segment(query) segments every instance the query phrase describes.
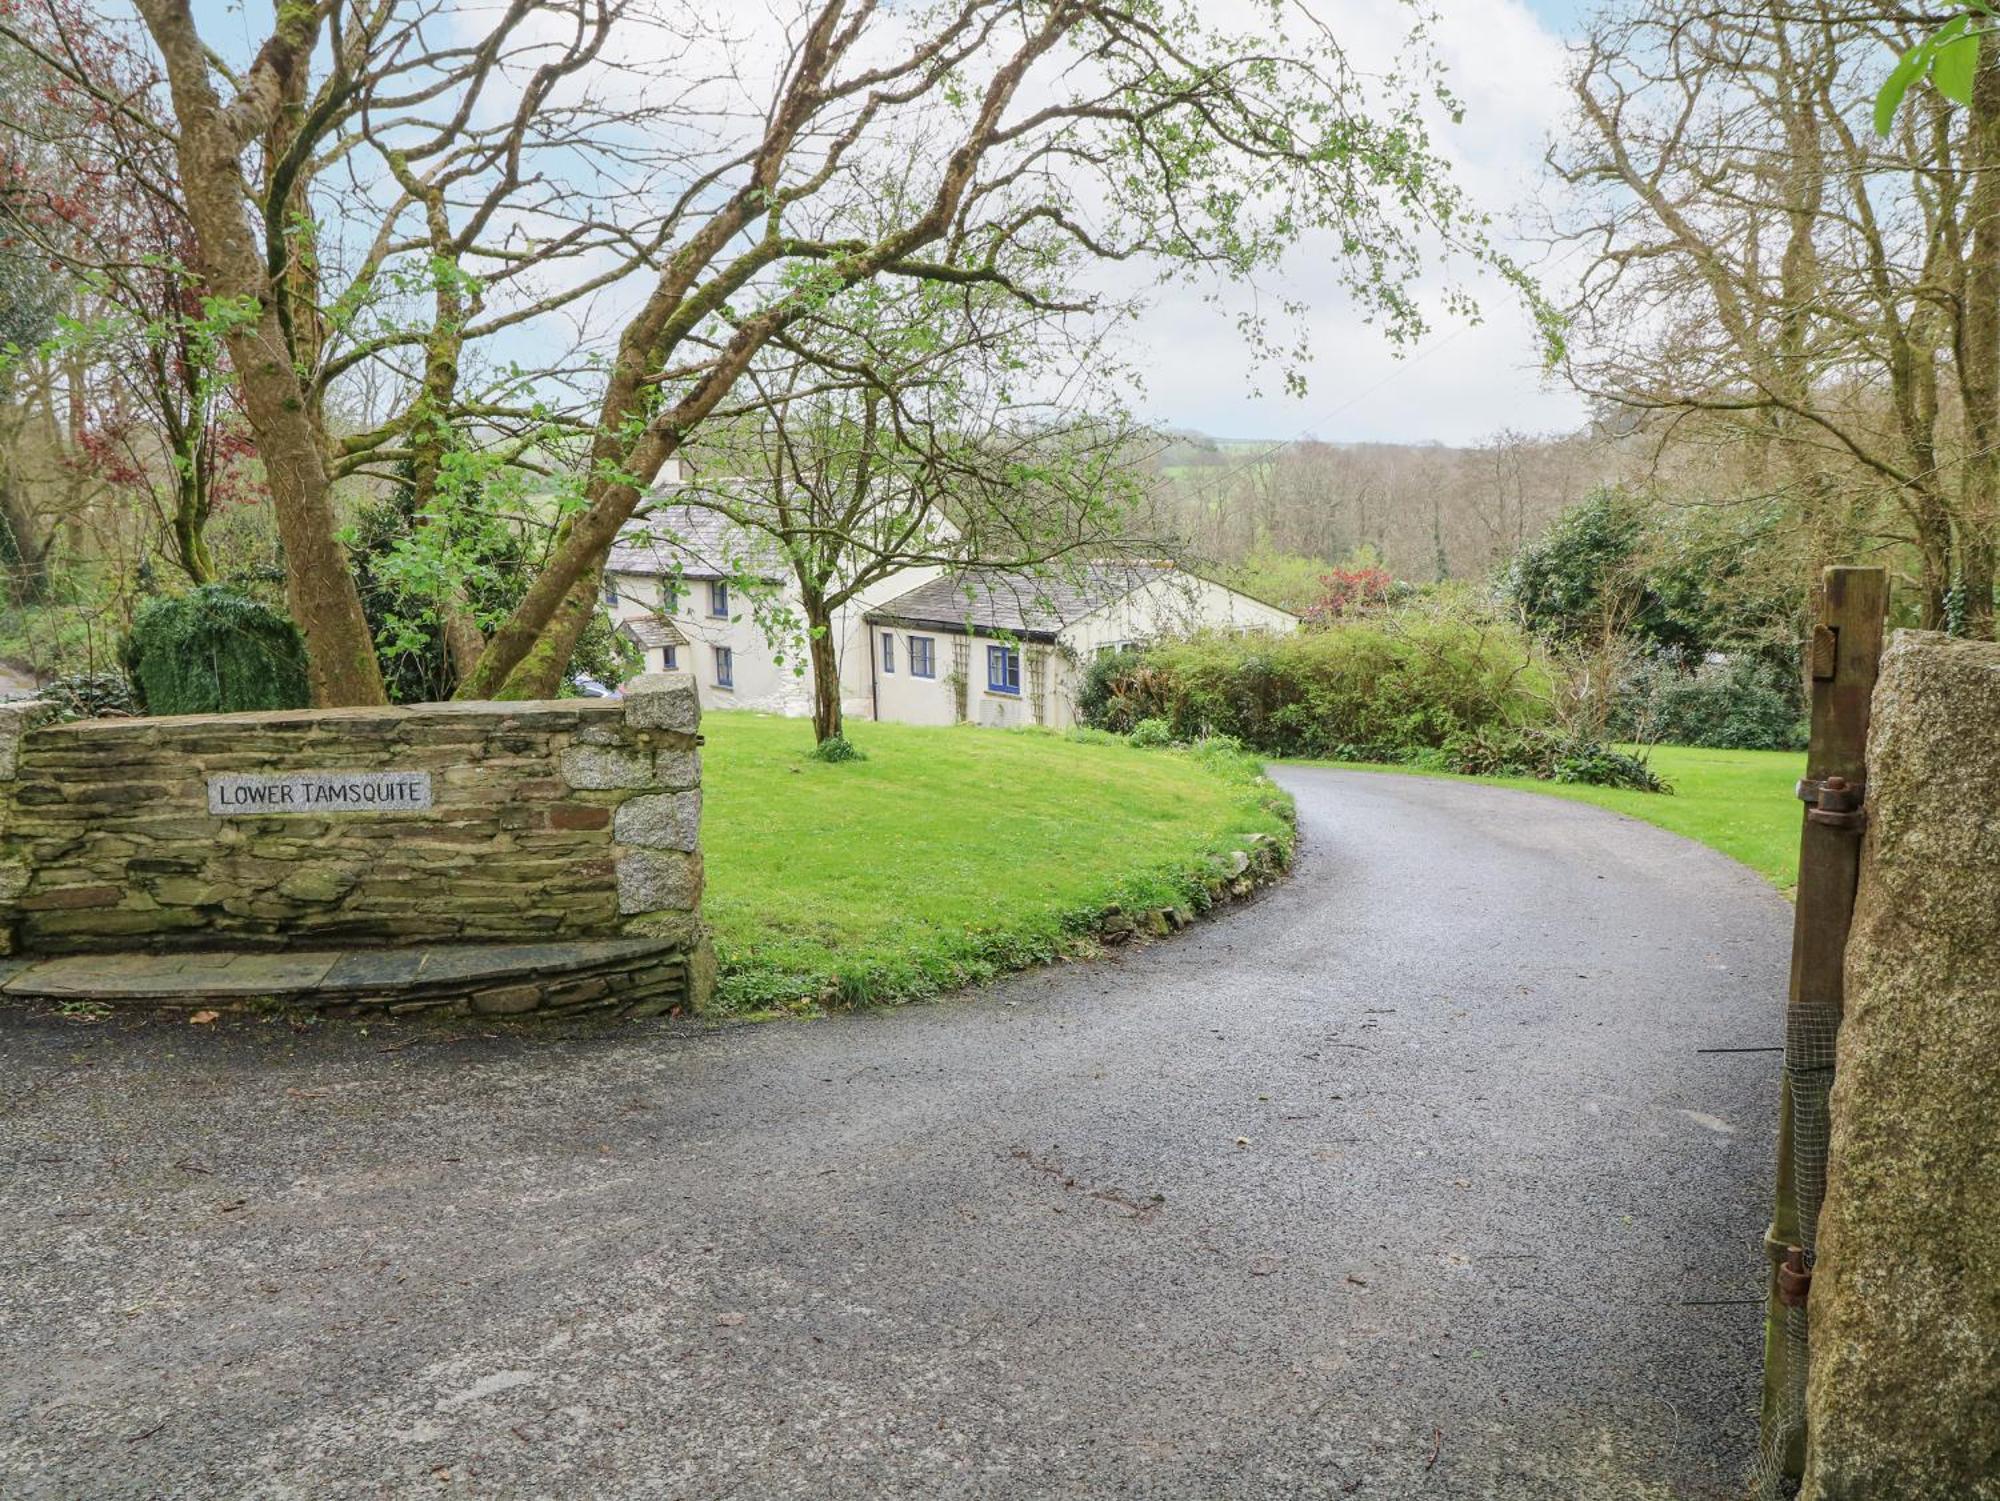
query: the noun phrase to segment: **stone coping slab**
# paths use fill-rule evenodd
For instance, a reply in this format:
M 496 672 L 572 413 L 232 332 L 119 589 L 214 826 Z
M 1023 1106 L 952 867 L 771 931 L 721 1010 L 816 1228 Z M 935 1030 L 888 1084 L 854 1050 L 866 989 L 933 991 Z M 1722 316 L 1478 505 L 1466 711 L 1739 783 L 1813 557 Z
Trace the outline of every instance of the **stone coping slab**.
M 340 708 L 251 711 L 178 716 L 86 719 L 42 724 L 33 733 L 53 739 L 94 739 L 175 738 L 222 729 L 267 730 L 299 730 L 464 720 L 496 723 L 501 726 L 557 726 L 617 721 L 624 716 L 625 702 L 615 699 L 580 698 L 530 701 L 450 701 L 404 705 L 377 705 Z
M 683 951 L 686 945 L 662 939 L 608 939 L 519 944 L 456 944 L 377 950 L 271 951 L 210 951 L 179 953 L 106 953 L 11 961 L 0 973 L 0 994 L 21 998 L 169 1003 L 187 997 L 311 996 L 334 1000 L 346 995 L 376 995 L 405 988 L 478 987 L 510 979 L 599 969 Z

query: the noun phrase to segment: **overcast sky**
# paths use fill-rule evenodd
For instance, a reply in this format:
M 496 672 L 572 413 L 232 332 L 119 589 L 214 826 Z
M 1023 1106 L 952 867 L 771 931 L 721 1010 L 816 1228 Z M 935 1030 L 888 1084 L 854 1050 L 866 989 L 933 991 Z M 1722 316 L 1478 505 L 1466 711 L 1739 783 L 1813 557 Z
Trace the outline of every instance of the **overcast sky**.
M 1230 438 L 1284 439 L 1309 434 L 1325 440 L 1472 443 L 1506 427 L 1532 433 L 1568 430 L 1583 420 L 1583 404 L 1564 384 L 1543 377 L 1530 324 L 1511 291 L 1491 283 L 1476 284 L 1485 322 L 1474 327 L 1436 317 L 1431 337 L 1399 358 L 1380 335 L 1355 317 L 1336 286 L 1316 284 L 1310 262 L 1300 258 L 1283 290 L 1313 303 L 1311 342 L 1314 358 L 1304 399 L 1286 395 L 1272 377 L 1260 379 L 1245 358 L 1228 319 L 1201 303 L 1197 291 L 1166 291 L 1137 333 L 1136 360 L 1148 374 L 1140 411 L 1152 421 Z M 1513 239 L 1509 228 L 1520 205 L 1545 190 L 1540 175 L 1542 150 L 1562 119 L 1563 35 L 1579 26 L 1585 0 L 1433 0 L 1440 15 L 1438 39 L 1452 86 L 1467 106 L 1464 126 L 1440 132 L 1438 143 L 1460 167 L 1459 180 L 1494 218 L 1501 242 L 1530 264 L 1543 252 Z M 1341 30 L 1342 11 L 1368 0 L 1320 0 L 1314 8 Z M 1566 268 L 1558 264 L 1544 280 L 1559 289 Z
M 1205 286 L 1179 285 L 1150 289 L 1151 309 L 1128 334 L 1124 353 L 1146 378 L 1137 413 L 1152 423 L 1238 439 L 1475 443 L 1504 429 L 1543 434 L 1573 429 L 1584 419 L 1583 403 L 1565 385 L 1542 374 L 1532 327 L 1514 292 L 1492 280 L 1471 282 L 1485 317 L 1476 327 L 1445 317 L 1435 296 L 1424 300 L 1435 324 L 1429 338 L 1399 354 L 1359 317 L 1338 282 L 1302 248 L 1280 282 L 1265 282 L 1268 290 L 1309 304 L 1311 361 L 1305 397 L 1286 395 L 1277 370 L 1254 370 L 1230 315 L 1204 301 Z M 1434 37 L 1451 86 L 1466 107 L 1462 126 L 1440 125 L 1433 143 L 1456 165 L 1458 182 L 1492 218 L 1498 243 L 1533 270 L 1543 253 L 1511 232 L 1522 207 L 1547 191 L 1540 162 L 1548 140 L 1563 120 L 1564 34 L 1576 30 L 1592 0 L 1427 0 L 1439 15 Z M 1387 62 L 1407 25 L 1406 0 L 1307 0 L 1363 68 Z M 264 9 L 227 0 L 195 0 L 206 33 L 227 52 L 238 41 L 245 58 L 269 24 Z M 1540 272 L 1544 285 L 1560 298 L 1566 268 L 1558 263 Z M 604 298 L 600 312 L 618 312 L 636 291 Z M 1241 0 L 1203 0 L 1226 13 Z

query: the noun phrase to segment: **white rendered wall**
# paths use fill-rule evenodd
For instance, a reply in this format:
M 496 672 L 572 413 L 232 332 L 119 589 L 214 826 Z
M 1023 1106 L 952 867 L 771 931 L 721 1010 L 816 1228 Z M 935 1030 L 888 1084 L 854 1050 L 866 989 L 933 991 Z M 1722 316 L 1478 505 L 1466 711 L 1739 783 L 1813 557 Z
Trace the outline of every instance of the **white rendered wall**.
M 1086 659 L 1102 646 L 1188 635 L 1200 630 L 1252 630 L 1285 633 L 1298 629 L 1298 617 L 1214 582 L 1181 572 L 1171 572 L 1071 623 L 1061 634 L 1062 641 Z
M 1173 571 L 1072 623 L 1059 636 L 1064 651 L 1057 671 L 1058 685 L 1049 721 L 1065 728 L 1076 722 L 1075 696 L 1090 662 L 1101 649 L 1212 630 L 1290 633 L 1299 627 L 1298 617 L 1219 584 L 1185 573 Z
M 1300 622 L 1290 614 L 1208 580 L 1175 571 L 1071 623 L 1052 648 L 1022 642 L 1022 694 L 995 693 L 987 687 L 987 647 L 1002 644 L 997 636 L 915 631 L 906 627 L 875 626 L 868 631 L 869 650 L 875 654 L 877 709 L 880 719 L 914 724 L 947 725 L 956 722 L 954 696 L 945 678 L 952 670 L 954 640 L 969 640 L 967 718 L 975 724 L 1030 725 L 1038 722 L 1060 731 L 1076 723 L 1075 698 L 1083 673 L 1098 649 L 1212 629 L 1291 632 Z M 938 676 L 927 681 L 908 673 L 908 638 L 912 635 L 933 635 Z M 1035 715 L 1030 655 L 1045 652 L 1040 720 Z M 896 673 L 880 671 L 880 640 L 884 633 L 896 635 Z
M 1036 724 L 1030 654 L 1041 653 L 1046 662 L 1043 689 L 1043 715 L 1052 716 L 1057 705 L 1058 657 L 1055 647 L 1032 643 L 1012 643 L 1021 657 L 1021 692 L 1013 695 L 989 689 L 987 648 L 1009 645 L 996 636 L 875 625 L 869 634 L 875 653 L 879 719 L 921 725 L 950 725 L 957 722 L 955 693 L 948 679 L 955 667 L 954 643 L 968 643 L 966 709 L 968 721 L 986 726 L 1013 727 Z M 924 637 L 933 641 L 934 678 L 918 678 L 909 670 L 911 637 Z M 881 639 L 886 635 L 895 638 L 896 670 L 892 673 L 880 670 Z M 1051 716 L 1039 722 L 1061 727 Z
M 944 571 L 936 566 L 906 569 L 860 591 L 854 599 L 835 614 L 835 634 L 841 667 L 843 713 L 860 718 L 875 718 L 875 682 L 882 676 L 879 672 L 871 679 L 871 652 L 879 652 L 878 632 L 865 621 L 865 614 L 937 577 Z M 904 668 L 900 643 L 897 656 L 898 673 Z M 913 719 L 905 722 L 932 723 L 930 719 Z M 937 669 L 940 677 L 950 669 L 942 665 Z M 878 717 L 892 719 L 898 716 L 883 713 Z M 948 713 L 943 723 L 951 723 Z
M 694 675 L 700 700 L 704 709 L 741 708 L 791 715 L 811 713 L 810 676 L 795 673 L 790 654 L 782 665 L 774 661 L 774 648 L 757 623 L 752 606 L 740 590 L 731 588 L 728 619 L 710 616 L 708 580 L 686 580 L 671 618 L 688 643 L 677 648 L 677 667 Z M 659 614 L 660 578 L 623 574 L 611 576 L 619 589 L 613 612 L 614 625 Z M 716 682 L 716 646 L 733 652 L 733 687 L 725 688 Z M 662 671 L 659 648 L 646 652 L 645 670 Z
M 812 711 L 812 678 L 803 640 L 790 644 L 782 665 L 774 660 L 778 650 L 757 623 L 753 606 L 741 590 L 731 590 L 730 621 L 708 615 L 708 580 L 686 580 L 672 618 L 690 644 L 678 648 L 677 667 L 695 674 L 702 707 L 751 709 L 793 716 L 809 716 Z M 938 576 L 940 568 L 907 569 L 862 591 L 852 602 L 836 611 L 832 627 L 842 686 L 843 713 L 865 718 L 873 714 L 868 655 L 872 633 L 863 617 L 869 610 Z M 661 580 L 645 575 L 613 574 L 618 599 L 612 611 L 614 625 L 658 614 Z M 719 645 L 734 652 L 734 688 L 724 689 L 715 682 L 714 650 Z M 797 587 L 787 582 L 773 602 L 799 615 Z M 646 653 L 646 670 L 662 670 L 658 648 Z
M 956 722 L 953 692 L 945 680 L 953 669 L 952 635 L 943 632 L 914 630 L 896 626 L 878 625 L 869 627 L 867 637 L 876 655 L 875 688 L 879 696 L 877 717 L 889 721 L 922 725 L 950 725 Z M 934 677 L 918 678 L 910 670 L 909 641 L 915 635 L 932 641 Z M 886 636 L 894 639 L 896 671 L 891 673 L 880 670 L 881 640 Z M 979 669 L 982 678 L 984 670 L 982 653 Z

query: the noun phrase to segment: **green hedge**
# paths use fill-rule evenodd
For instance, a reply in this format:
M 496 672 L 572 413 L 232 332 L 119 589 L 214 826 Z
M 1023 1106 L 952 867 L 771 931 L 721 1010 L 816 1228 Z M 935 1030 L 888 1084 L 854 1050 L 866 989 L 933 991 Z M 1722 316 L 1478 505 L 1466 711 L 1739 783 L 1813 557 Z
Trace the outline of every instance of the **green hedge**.
M 1720 749 L 1801 750 L 1807 742 L 1806 706 L 1798 667 L 1742 652 L 1725 661 L 1705 662 L 1690 672 L 1667 660 L 1648 660 L 1621 682 L 1614 709 L 1612 731 L 1626 739 Z
M 143 713 L 161 716 L 297 708 L 310 704 L 306 651 L 299 631 L 289 617 L 225 585 L 205 585 L 179 596 L 154 600 L 137 613 L 125 647 L 125 666 Z
M 1522 730 L 1548 721 L 1553 695 L 1550 677 L 1522 630 L 1464 605 L 1425 603 L 1323 629 L 1287 635 L 1204 635 L 1094 662 L 1079 695 L 1079 712 L 1094 727 L 1128 734 L 1143 720 L 1160 718 L 1181 741 L 1225 733 L 1264 755 L 1399 760 L 1425 750 L 1441 749 L 1469 736 Z
M 1647 754 L 1623 749 L 1599 740 L 1553 728 L 1533 727 L 1457 737 L 1443 750 L 1418 752 L 1407 759 L 1421 769 L 1477 776 L 1528 777 L 1551 782 L 1623 788 L 1651 793 L 1672 793 L 1673 787 L 1651 767 Z

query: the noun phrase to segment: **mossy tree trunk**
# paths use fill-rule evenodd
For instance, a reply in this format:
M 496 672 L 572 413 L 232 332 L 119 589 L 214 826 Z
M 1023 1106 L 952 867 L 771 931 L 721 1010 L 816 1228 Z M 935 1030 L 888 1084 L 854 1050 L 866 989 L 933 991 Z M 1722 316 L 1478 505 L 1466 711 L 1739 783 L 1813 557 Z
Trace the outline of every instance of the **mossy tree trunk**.
M 844 734 L 839 658 L 833 634 L 831 612 L 822 597 L 808 596 L 804 603 L 808 632 L 808 650 L 813 687 L 813 719 L 816 744 Z
M 1957 359 L 1968 441 L 1964 462 L 1960 514 L 1959 584 L 1964 600 L 1963 633 L 1988 640 L 1994 636 L 1995 533 L 2000 529 L 2000 58 L 1991 42 L 1981 49 L 1968 125 L 1977 169 L 1973 175 L 1968 212 L 1970 243 L 1962 290 Z
M 175 145 L 188 215 L 195 231 L 203 291 L 234 308 L 223 334 L 265 472 L 285 558 L 288 605 L 307 642 L 313 698 L 321 706 L 381 704 L 387 700 L 349 559 L 336 538 L 331 479 L 323 435 L 300 377 L 287 320 L 280 314 L 290 301 L 260 254 L 242 206 L 247 195 L 241 163 L 247 144 L 275 127 L 291 106 L 317 34 L 316 10 L 283 5 L 275 32 L 244 79 L 236 100 L 225 109 L 212 84 L 209 58 L 185 0 L 141 0 L 140 11 L 164 59 L 180 134 Z M 290 195 L 280 183 L 266 189 L 288 202 Z

